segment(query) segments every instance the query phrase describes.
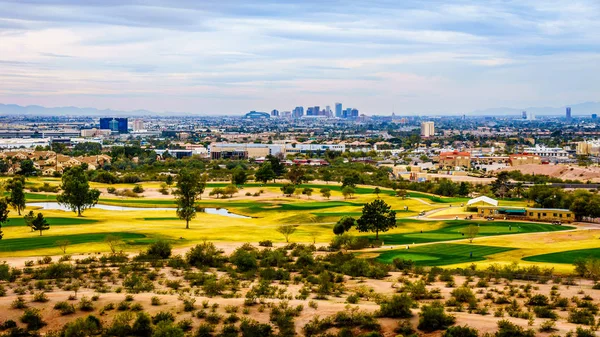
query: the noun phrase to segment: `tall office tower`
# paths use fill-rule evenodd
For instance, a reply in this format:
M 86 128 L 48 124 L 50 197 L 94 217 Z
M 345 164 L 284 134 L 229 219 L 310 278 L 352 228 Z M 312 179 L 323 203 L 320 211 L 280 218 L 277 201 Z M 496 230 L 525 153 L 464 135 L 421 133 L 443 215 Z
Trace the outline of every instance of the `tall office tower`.
M 531 112 L 529 112 L 527 116 L 527 120 L 535 120 L 535 115 Z
M 526 111 L 522 111 L 522 119 L 527 119 L 527 112 Z
M 295 108 L 294 109 L 292 115 L 293 118 L 299 118 L 303 117 L 304 113 L 304 108 L 300 106 Z
M 143 120 L 137 119 L 133 121 L 132 126 L 133 131 L 145 130 L 144 129 L 144 124 Z
M 274 117 L 279 117 L 279 111 L 275 109 L 271 111 L 271 116 Z
M 571 113 L 571 107 L 566 107 L 566 117 L 567 119 L 571 119 L 572 118 Z
M 308 107 L 307 110 L 306 116 L 307 114 L 307 116 L 311 116 L 315 115 L 314 107 Z
M 107 129 L 117 132 L 122 133 L 127 133 L 128 131 L 128 118 L 112 118 L 108 117 L 110 118 L 100 118 L 100 129 L 108 130 Z
M 426 138 L 434 136 L 435 133 L 434 128 L 434 122 L 422 122 L 421 127 L 421 137 Z
M 320 114 L 320 106 L 314 106 L 313 109 L 313 115 L 317 116 L 318 115 Z
M 335 117 L 340 118 L 342 117 L 342 103 L 335 103 Z
M 597 114 L 592 114 L 591 117 L 593 120 L 597 119 Z
M 352 109 L 351 112 L 351 117 L 354 118 L 358 118 L 359 114 L 359 110 L 357 109 Z

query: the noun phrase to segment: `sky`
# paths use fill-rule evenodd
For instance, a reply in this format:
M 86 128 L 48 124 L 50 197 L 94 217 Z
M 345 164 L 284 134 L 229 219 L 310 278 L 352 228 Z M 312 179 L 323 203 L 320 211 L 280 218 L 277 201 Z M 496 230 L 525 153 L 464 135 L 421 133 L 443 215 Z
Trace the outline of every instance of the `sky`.
M 350 0 L 200 0 L 0 0 L 0 103 L 27 105 L 95 107 L 101 109 L 171 111 L 205 114 L 240 114 L 250 111 L 292 110 L 296 106 L 334 106 L 336 101 L 367 114 L 454 114 L 495 107 L 559 106 L 600 99 L 600 0 L 441 1 L 389 0 L 356 1 Z

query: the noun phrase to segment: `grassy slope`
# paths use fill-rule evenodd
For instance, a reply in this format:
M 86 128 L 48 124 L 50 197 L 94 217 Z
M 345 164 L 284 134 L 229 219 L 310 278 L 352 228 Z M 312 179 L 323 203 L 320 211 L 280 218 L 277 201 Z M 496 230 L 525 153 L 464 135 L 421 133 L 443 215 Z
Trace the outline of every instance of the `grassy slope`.
M 539 262 L 557 263 L 566 264 L 572 264 L 575 260 L 579 259 L 592 258 L 600 259 L 600 248 L 593 248 L 589 249 L 585 249 L 565 251 L 545 254 L 531 256 L 523 258 L 524 261 Z

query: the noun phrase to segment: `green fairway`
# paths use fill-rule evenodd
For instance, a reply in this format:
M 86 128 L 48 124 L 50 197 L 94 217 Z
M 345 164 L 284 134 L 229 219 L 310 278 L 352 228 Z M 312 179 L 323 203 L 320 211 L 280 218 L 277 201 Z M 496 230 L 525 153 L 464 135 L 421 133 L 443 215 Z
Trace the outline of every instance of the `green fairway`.
M 442 221 L 443 227 L 433 230 L 427 230 L 428 227 L 432 225 L 432 221 L 426 221 L 410 219 L 399 219 L 397 224 L 400 228 L 403 224 L 410 224 L 414 227 L 423 227 L 423 232 L 402 233 L 394 234 L 380 234 L 379 237 L 386 245 L 392 245 L 422 243 L 464 239 L 467 238 L 461 234 L 470 224 L 479 225 L 479 233 L 477 237 L 500 235 L 506 235 L 523 233 L 546 232 L 558 231 L 571 229 L 574 227 L 534 223 L 518 222 L 504 222 L 500 221 L 486 222 L 478 222 L 470 220 L 458 220 Z
M 91 219 L 77 218 L 55 217 L 45 217 L 51 227 L 54 226 L 77 225 L 97 223 L 98 220 Z M 11 218 L 7 223 L 2 226 L 4 227 L 25 226 L 24 218 Z
M 433 202 L 440 203 L 463 203 L 467 202 L 470 198 L 452 197 L 445 197 L 418 192 L 417 192 L 412 191 L 408 192 L 408 197 L 419 198 L 424 199 L 428 199 Z
M 572 250 L 531 256 L 523 258 L 522 260 L 532 262 L 560 263 L 565 264 L 571 264 L 578 259 L 593 258 L 600 259 L 600 248 L 592 248 L 590 249 Z
M 333 191 L 341 192 L 342 188 L 340 185 L 332 183 L 331 185 L 325 184 L 303 184 L 299 185 L 299 188 L 311 188 L 317 191 L 323 188 L 328 188 Z M 243 185 L 246 187 L 274 187 L 279 188 L 286 184 L 278 183 L 271 183 L 267 184 L 255 183 L 248 183 Z M 355 194 L 374 194 L 374 188 L 368 187 L 355 187 Z M 221 188 L 228 186 L 231 183 L 207 183 L 207 187 L 212 188 L 220 187 Z M 391 195 L 395 195 L 394 191 L 387 189 L 381 188 L 381 194 Z
M 485 256 L 500 253 L 511 250 L 512 248 L 499 247 L 465 244 L 433 244 L 407 249 L 392 250 L 381 254 L 375 259 L 381 262 L 388 263 L 392 263 L 396 258 L 414 261 L 416 265 L 423 266 L 438 266 L 469 262 L 473 262 L 485 260 Z M 471 252 L 473 256 L 470 257 Z
M 145 221 L 164 221 L 179 220 L 179 218 L 177 217 L 144 217 L 146 218 L 141 218 Z
M 136 244 L 138 240 L 146 241 L 147 236 L 143 234 L 123 232 L 116 232 L 112 233 L 101 233 L 79 234 L 55 236 L 33 236 L 29 238 L 2 239 L 0 246 L 0 252 L 10 252 L 30 250 L 56 247 L 56 241 L 61 240 L 68 240 L 71 245 L 91 243 L 98 243 L 104 241 L 107 235 L 113 235 L 121 237 L 127 244 Z

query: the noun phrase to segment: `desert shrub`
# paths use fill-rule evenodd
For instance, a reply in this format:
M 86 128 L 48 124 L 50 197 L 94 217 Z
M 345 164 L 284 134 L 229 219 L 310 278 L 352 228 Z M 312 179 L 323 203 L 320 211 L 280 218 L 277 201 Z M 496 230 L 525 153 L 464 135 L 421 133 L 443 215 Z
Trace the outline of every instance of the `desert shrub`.
M 143 337 L 147 337 L 151 336 L 153 331 L 151 323 L 152 323 L 151 317 L 147 313 L 141 312 L 137 314 L 137 317 L 133 324 L 132 331 L 133 335 Z
M 239 247 L 241 248 L 236 249 L 230 257 L 230 262 L 236 266 L 238 271 L 242 272 L 246 272 L 251 270 L 255 270 L 258 266 L 257 258 L 255 250 L 248 250 L 243 247 Z
M 463 286 L 453 290 L 451 293 L 452 296 L 457 302 L 462 303 L 472 303 L 476 301 L 475 295 L 471 289 L 465 286 Z
M 575 336 L 578 337 L 595 337 L 597 336 L 594 330 L 590 329 L 585 329 L 581 327 L 577 327 L 575 332 Z
M 271 325 L 257 322 L 258 321 L 247 319 L 243 319 L 240 325 L 240 329 L 243 337 L 269 337 L 274 335 Z
M 203 324 L 200 324 L 194 336 L 195 337 L 213 337 L 214 328 L 212 325 L 205 323 L 201 323 Z
M 205 242 L 195 246 L 188 251 L 186 255 L 186 260 L 190 265 L 195 266 L 199 268 L 212 267 L 218 267 L 222 265 L 226 259 L 225 259 L 223 255 L 223 251 L 216 248 L 214 244 L 209 242 Z
M 408 271 L 413 269 L 415 265 L 414 261 L 406 259 L 403 259 L 397 258 L 393 260 L 393 263 L 396 269 L 403 271 L 407 270 Z
M 107 187 L 107 193 L 111 194 L 115 194 L 116 192 L 116 188 L 114 187 Z
M 536 306 L 547 306 L 549 302 L 548 297 L 544 295 L 540 294 L 536 294 L 530 298 L 527 304 L 529 305 Z
M 185 335 L 184 331 L 177 325 L 173 325 L 172 322 L 164 321 L 160 321 L 156 326 L 152 335 L 152 337 L 184 337 Z
M 25 310 L 24 314 L 20 318 L 21 322 L 27 325 L 27 330 L 39 330 L 47 324 L 43 320 L 42 316 L 39 310 L 34 308 L 30 308 Z
M 152 323 L 156 325 L 157 324 L 160 322 L 166 321 L 167 322 L 171 322 L 171 323 L 175 321 L 175 318 L 173 314 L 169 312 L 166 312 L 162 311 L 153 316 L 152 319 Z
M 398 318 L 408 318 L 412 317 L 411 309 L 413 305 L 413 301 L 411 297 L 405 294 L 399 295 L 394 295 L 390 298 L 385 300 L 380 303 L 380 307 L 379 314 L 381 317 Z
M 155 258 L 168 259 L 171 255 L 172 249 L 171 244 L 166 241 L 162 240 L 160 240 L 156 242 L 152 244 L 151 244 L 146 253 L 147 256 Z
M 101 321 L 96 317 L 91 315 L 85 318 L 79 318 L 72 322 L 67 323 L 63 328 L 61 333 L 61 337 L 81 337 L 94 336 L 99 334 L 102 328 Z
M 540 326 L 539 331 L 542 332 L 548 332 L 546 333 L 552 332 L 557 330 L 556 327 L 556 322 L 553 320 L 546 320 L 548 321 L 544 321 Z
M 62 315 L 67 315 L 75 313 L 76 310 L 75 309 L 74 305 L 69 303 L 65 301 L 61 301 L 63 302 L 58 302 L 54 305 L 54 309 L 59 311 L 61 314 Z
M 80 299 L 79 305 L 79 309 L 83 311 L 92 311 L 95 309 L 91 300 L 84 296 Z
M 154 289 L 154 286 L 151 280 L 149 280 L 145 277 L 136 272 L 132 272 L 125 278 L 123 282 L 123 286 L 126 287 L 128 292 L 135 293 L 145 292 Z
M 428 332 L 446 329 L 455 323 L 456 319 L 454 316 L 446 314 L 444 306 L 440 301 L 436 301 L 429 305 L 424 305 L 421 309 L 419 322 L 418 327 L 419 330 L 426 331 Z
M 523 328 L 507 320 L 501 320 L 497 322 L 499 330 L 493 335 L 496 337 L 535 337 L 535 331 L 530 329 L 526 330 Z
M 539 318 L 545 318 L 552 319 L 554 320 L 558 318 L 558 316 L 553 310 L 546 306 L 536 306 L 535 308 L 534 306 L 534 311 L 535 315 Z
M 151 305 L 155 306 L 159 306 L 161 305 L 161 301 L 159 297 L 157 296 L 153 296 L 151 299 Z
M 140 194 L 138 193 L 142 193 L 144 192 L 144 188 L 140 185 L 135 185 L 132 190 L 135 193 Z
M 469 327 L 465 325 L 466 326 L 452 326 L 448 328 L 442 336 L 443 337 L 478 337 L 479 335 L 477 330 Z
M 589 310 L 585 308 L 583 309 L 577 310 L 579 309 L 574 309 L 570 310 L 568 317 L 568 322 L 576 324 L 593 325 L 594 325 L 595 320 L 594 318 L 594 314 Z
M 265 240 L 263 241 L 259 241 L 259 246 L 266 247 L 272 247 L 273 245 L 272 241 L 270 240 Z
M 23 297 L 19 296 L 11 303 L 11 308 L 16 309 L 23 309 L 27 308 L 27 305 Z

